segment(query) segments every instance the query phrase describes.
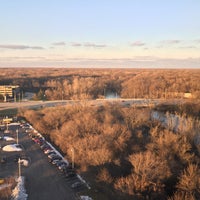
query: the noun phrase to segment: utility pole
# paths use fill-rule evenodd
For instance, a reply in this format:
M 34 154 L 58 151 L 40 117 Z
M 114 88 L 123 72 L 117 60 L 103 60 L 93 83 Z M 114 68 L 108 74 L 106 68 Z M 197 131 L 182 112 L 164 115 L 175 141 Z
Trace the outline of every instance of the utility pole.
M 19 103 L 20 101 L 20 93 L 18 94 L 19 98 Z
M 23 90 L 22 92 L 22 96 L 21 101 L 23 101 Z
M 18 129 L 16 130 L 17 136 L 17 144 L 19 144 L 19 140 L 18 136 L 19 130 Z
M 19 157 L 18 162 L 18 177 L 21 177 L 21 161 Z
M 16 90 L 14 93 L 14 102 L 16 102 Z

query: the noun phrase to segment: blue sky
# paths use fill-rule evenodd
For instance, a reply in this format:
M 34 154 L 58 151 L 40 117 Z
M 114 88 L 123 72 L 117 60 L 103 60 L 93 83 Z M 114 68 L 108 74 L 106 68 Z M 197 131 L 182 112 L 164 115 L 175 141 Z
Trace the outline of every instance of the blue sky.
M 56 0 L 0 0 L 0 67 L 88 67 L 159 67 L 163 68 L 170 67 L 182 67 L 193 68 L 200 67 L 200 0 L 169 0 L 165 1 L 159 0 Z

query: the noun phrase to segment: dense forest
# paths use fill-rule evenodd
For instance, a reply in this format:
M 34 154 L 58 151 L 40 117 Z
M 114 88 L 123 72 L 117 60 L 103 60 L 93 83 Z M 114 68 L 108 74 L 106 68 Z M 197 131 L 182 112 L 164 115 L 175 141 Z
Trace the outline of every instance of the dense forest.
M 196 69 L 189 70 L 189 69 L 138 69 L 68 69 L 60 68 L 56 69 L 50 68 L 23 69 L 1 69 L 0 80 L 0 85 L 9 84 L 20 85 L 22 92 L 30 91 L 36 93 L 34 99 L 60 100 L 63 99 L 91 99 L 112 97 L 131 98 L 183 98 L 185 93 L 190 93 L 192 98 L 200 98 L 200 70 Z
M 175 107 L 172 106 L 170 112 L 167 112 L 169 106 L 165 105 L 160 105 L 152 110 L 149 108 L 125 107 L 116 103 L 106 103 L 100 106 L 93 106 L 85 104 L 78 104 L 62 106 L 54 108 L 44 108 L 40 110 L 30 110 L 22 109 L 19 114 L 24 117 L 40 132 L 47 138 L 53 142 L 61 150 L 68 160 L 71 160 L 71 148 L 73 148 L 75 153 L 75 165 L 80 174 L 91 184 L 92 188 L 90 192 L 93 191 L 92 196 L 95 199 L 115 199 L 119 200 L 133 199 L 144 200 L 148 199 L 179 200 L 195 200 L 200 199 L 200 180 L 199 157 L 200 153 L 199 142 L 199 131 L 200 126 L 199 115 L 195 116 L 192 111 L 189 116 L 186 111 L 193 105 L 189 103 Z M 165 127 L 158 119 L 152 118 L 152 112 L 158 111 L 164 113 L 169 122 Z M 172 125 L 177 122 L 170 116 L 175 113 L 180 120 L 179 125 L 179 129 L 175 130 Z M 197 112 L 200 113 L 200 105 L 195 103 Z M 187 119 L 188 126 L 185 127 L 185 119 Z

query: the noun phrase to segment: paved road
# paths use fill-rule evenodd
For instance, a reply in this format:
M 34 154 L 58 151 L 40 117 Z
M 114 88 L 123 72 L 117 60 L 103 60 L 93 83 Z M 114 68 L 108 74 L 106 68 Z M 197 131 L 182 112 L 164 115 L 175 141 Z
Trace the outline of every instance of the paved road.
M 154 105 L 163 102 L 167 101 L 169 102 L 178 103 L 184 100 L 173 100 L 155 99 L 122 99 L 118 98 L 120 99 L 105 99 L 87 100 L 66 100 L 48 101 L 31 101 L 13 102 L 8 102 L 0 103 L 0 110 L 2 110 L 14 108 L 20 108 L 25 107 L 30 108 L 41 107 L 49 107 L 57 105 L 74 104 L 79 103 L 77 104 L 83 103 L 83 104 L 87 103 L 89 105 L 94 105 L 98 106 L 103 104 L 106 102 L 116 102 L 121 103 L 126 106 L 127 105 L 135 105 L 139 106 Z
M 55 166 L 49 163 L 47 157 L 41 150 L 39 146 L 30 139 L 27 133 L 22 132 L 22 129 L 19 129 L 19 143 L 23 145 L 25 150 L 24 151 L 25 154 L 30 157 L 31 163 L 29 167 L 22 167 L 22 176 L 25 176 L 26 186 L 27 191 L 28 195 L 28 200 L 71 200 L 75 199 L 75 192 L 71 189 L 69 184 L 67 184 L 67 181 Z M 14 163 L 12 159 L 1 167 L 1 176 L 5 176 L 10 175 L 12 176 L 17 174 L 17 163 Z M 14 137 L 15 131 L 10 134 Z M 9 153 L 4 153 L 8 156 Z
M 20 108 L 25 107 L 32 108 L 40 106 L 51 106 L 66 104 L 66 102 L 71 102 L 70 101 L 65 101 L 67 100 L 63 101 L 31 101 L 15 102 L 6 102 L 0 103 L 0 110 L 11 109 L 16 108 Z

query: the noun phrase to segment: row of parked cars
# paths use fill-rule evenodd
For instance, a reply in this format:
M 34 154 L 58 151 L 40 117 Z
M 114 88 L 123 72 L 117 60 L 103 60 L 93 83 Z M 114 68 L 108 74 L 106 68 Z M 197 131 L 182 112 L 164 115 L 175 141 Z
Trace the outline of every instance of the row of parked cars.
M 37 133 L 33 133 L 35 132 L 29 128 L 31 127 L 28 128 L 28 126 L 26 126 L 22 128 L 24 128 L 34 142 L 40 146 L 40 148 L 43 152 L 48 158 L 49 163 L 50 163 L 56 167 L 64 176 L 64 177 L 68 179 L 71 178 L 75 178 L 78 180 L 72 184 L 71 187 L 71 188 L 75 189 L 84 186 L 85 184 L 84 182 L 78 179 L 77 174 L 75 170 L 70 163 L 63 158 L 60 154 L 50 143 L 46 141 L 44 137 Z
M 66 178 L 76 176 L 76 173 L 74 169 L 67 161 L 63 160 L 63 158 L 44 138 L 39 135 L 31 135 L 32 140 L 39 145 L 41 149 L 47 156 L 48 157 L 48 161 L 54 165 L 63 173 Z

